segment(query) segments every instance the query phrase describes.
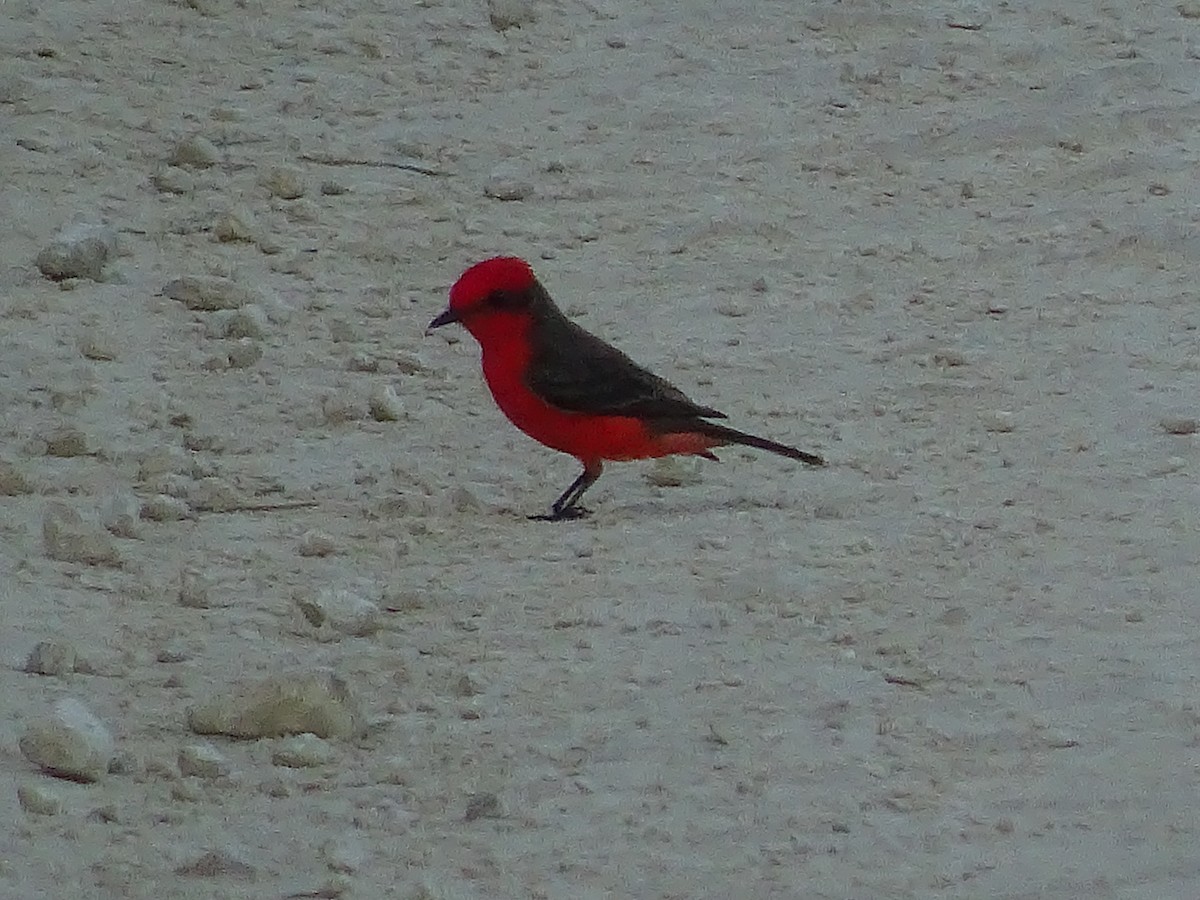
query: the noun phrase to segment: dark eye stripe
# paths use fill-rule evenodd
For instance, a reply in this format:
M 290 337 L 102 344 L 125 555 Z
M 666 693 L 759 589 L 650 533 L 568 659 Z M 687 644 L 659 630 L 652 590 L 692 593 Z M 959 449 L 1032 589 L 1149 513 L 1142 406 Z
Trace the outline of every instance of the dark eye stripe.
M 500 309 L 518 309 L 528 304 L 528 293 L 503 290 L 495 290 L 488 295 L 486 302 L 489 306 Z

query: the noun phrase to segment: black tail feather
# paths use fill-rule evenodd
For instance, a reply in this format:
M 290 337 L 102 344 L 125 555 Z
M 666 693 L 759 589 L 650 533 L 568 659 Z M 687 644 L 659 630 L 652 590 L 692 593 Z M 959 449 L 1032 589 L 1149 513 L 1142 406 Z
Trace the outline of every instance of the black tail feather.
M 729 443 L 749 446 L 803 462 L 811 466 L 825 466 L 825 460 L 820 456 L 774 441 L 743 432 L 723 425 L 702 421 L 696 429 L 702 433 Z

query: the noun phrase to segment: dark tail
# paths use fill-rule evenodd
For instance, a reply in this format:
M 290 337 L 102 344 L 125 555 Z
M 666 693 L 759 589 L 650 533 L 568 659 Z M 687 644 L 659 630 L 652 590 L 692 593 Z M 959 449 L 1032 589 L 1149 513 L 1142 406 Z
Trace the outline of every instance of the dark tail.
M 729 443 L 744 445 L 772 452 L 785 457 L 801 461 L 811 466 L 825 466 L 825 460 L 821 457 L 778 442 L 739 431 L 723 425 L 702 421 L 695 430 L 707 435 Z

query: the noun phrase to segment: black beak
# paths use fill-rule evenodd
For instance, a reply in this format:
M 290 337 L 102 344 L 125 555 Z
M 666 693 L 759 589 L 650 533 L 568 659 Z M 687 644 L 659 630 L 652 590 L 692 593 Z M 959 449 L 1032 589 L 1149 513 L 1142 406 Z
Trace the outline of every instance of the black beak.
M 427 331 L 441 327 L 445 325 L 457 322 L 461 319 L 458 314 L 453 309 L 448 308 L 431 321 L 427 327 Z

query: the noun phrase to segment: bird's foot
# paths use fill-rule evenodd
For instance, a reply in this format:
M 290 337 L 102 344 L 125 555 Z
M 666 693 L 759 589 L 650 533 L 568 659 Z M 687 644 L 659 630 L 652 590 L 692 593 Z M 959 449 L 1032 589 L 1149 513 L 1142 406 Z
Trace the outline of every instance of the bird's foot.
M 549 514 L 533 515 L 529 516 L 529 520 L 540 521 L 564 521 L 581 519 L 590 515 L 591 511 L 587 508 L 580 506 L 572 505 L 561 508 L 552 509 Z

